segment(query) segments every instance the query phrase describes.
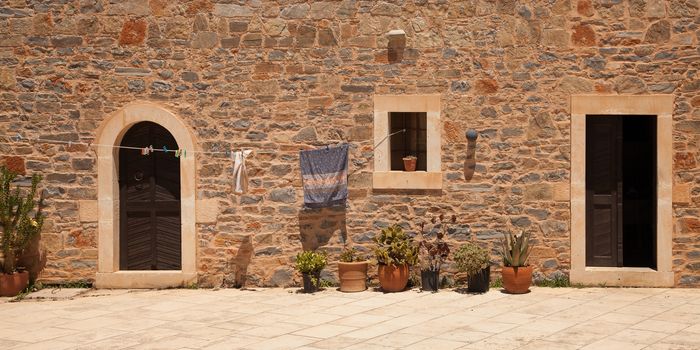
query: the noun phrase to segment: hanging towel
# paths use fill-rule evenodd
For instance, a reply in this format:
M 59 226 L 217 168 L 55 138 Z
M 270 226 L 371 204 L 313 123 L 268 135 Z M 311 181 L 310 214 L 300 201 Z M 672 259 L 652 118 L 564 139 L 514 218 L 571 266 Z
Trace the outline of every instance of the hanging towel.
M 336 147 L 328 147 L 312 150 L 300 151 L 300 164 L 304 194 L 304 204 L 308 207 L 324 207 L 345 204 L 348 193 L 347 187 L 348 163 L 348 145 L 346 144 Z
M 253 151 L 250 150 L 241 151 L 233 152 L 231 156 L 233 160 L 233 176 L 234 194 L 243 194 L 247 192 L 248 186 L 248 176 L 246 168 L 245 161 L 246 157 Z

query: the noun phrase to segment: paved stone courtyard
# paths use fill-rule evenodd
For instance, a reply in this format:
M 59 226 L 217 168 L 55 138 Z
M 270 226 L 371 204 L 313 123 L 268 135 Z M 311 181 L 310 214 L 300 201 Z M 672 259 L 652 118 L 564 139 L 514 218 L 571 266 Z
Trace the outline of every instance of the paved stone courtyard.
M 295 293 L 295 289 L 219 290 L 91 290 L 70 300 L 6 302 L 0 303 L 0 349 L 344 349 L 700 349 L 700 289 L 533 288 L 531 293 L 524 295 L 506 295 L 495 289 L 484 295 L 461 294 L 451 290 L 444 290 L 438 293 L 422 293 L 415 290 L 390 295 L 371 291 L 349 294 L 328 290 L 311 295 Z

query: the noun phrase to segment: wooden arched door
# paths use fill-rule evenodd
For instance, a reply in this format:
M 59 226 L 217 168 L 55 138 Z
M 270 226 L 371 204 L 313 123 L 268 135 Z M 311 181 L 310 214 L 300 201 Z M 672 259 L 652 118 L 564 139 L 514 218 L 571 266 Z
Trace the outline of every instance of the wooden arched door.
M 148 155 L 142 155 L 139 149 L 121 149 L 119 151 L 120 221 L 120 270 L 181 270 L 180 170 L 179 161 L 172 152 L 153 152 Z M 155 148 L 162 149 L 164 145 L 169 151 L 179 149 L 176 140 L 164 127 L 152 122 L 141 122 L 132 126 L 124 136 L 121 145 L 141 148 L 151 145 Z

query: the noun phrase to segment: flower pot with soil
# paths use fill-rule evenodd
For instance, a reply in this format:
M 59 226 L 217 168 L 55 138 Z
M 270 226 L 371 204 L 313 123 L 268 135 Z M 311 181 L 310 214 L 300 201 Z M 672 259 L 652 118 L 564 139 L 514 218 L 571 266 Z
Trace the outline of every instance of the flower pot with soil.
M 403 157 L 404 169 L 404 171 L 408 172 L 412 172 L 416 170 L 417 158 L 418 157 L 412 156 L 405 156 L 407 157 Z
M 467 291 L 473 293 L 484 293 L 489 290 L 490 276 L 489 255 L 487 250 L 472 242 L 469 242 L 462 245 L 453 256 L 456 263 L 458 270 L 467 274 Z
M 420 238 L 419 247 L 419 255 L 421 263 L 421 289 L 425 291 L 437 292 L 439 288 L 440 282 L 439 274 L 442 265 L 447 258 L 450 252 L 448 244 L 443 240 L 448 231 L 448 223 L 443 214 L 439 214 L 441 215 L 431 218 L 432 228 L 427 234 L 425 231 L 425 222 L 419 224 L 420 229 L 419 234 Z M 453 215 L 450 220 L 454 225 L 457 217 Z M 435 235 L 432 241 L 427 238 L 425 238 L 430 235 Z
M 40 234 L 44 219 L 41 213 L 41 197 L 38 201 L 39 205 L 35 199 L 38 186 L 42 177 L 38 175 L 33 175 L 30 187 L 23 189 L 19 187 L 13 190 L 11 186 L 17 175 L 4 166 L 0 166 L 0 243 L 2 247 L 2 274 L 0 278 L 0 296 L 14 296 L 26 288 L 30 279 L 27 271 L 20 272 L 17 266 L 18 260 L 25 252 L 32 240 Z
M 504 265 L 502 272 L 503 285 L 506 292 L 513 294 L 521 294 L 529 292 L 529 288 L 532 280 L 532 267 L 527 262 L 531 249 L 529 242 L 529 234 L 524 232 L 519 235 L 509 234 L 505 234 L 505 238 L 502 242 Z
M 417 248 L 413 243 L 412 238 L 406 234 L 400 226 L 395 224 L 382 230 L 380 234 L 375 237 L 374 241 L 377 245 L 374 250 L 378 264 L 378 277 L 382 290 L 386 292 L 396 292 L 404 290 L 408 282 L 410 266 L 417 262 Z
M 366 283 L 367 279 L 368 261 L 358 256 L 354 247 L 343 251 L 340 256 L 340 260 L 338 263 L 338 272 L 340 283 L 340 291 L 345 292 L 360 292 L 367 289 Z
M 320 274 L 327 263 L 326 255 L 324 252 L 304 251 L 296 255 L 296 269 L 302 274 L 303 284 L 303 289 L 305 293 L 312 293 L 318 291 L 320 284 Z

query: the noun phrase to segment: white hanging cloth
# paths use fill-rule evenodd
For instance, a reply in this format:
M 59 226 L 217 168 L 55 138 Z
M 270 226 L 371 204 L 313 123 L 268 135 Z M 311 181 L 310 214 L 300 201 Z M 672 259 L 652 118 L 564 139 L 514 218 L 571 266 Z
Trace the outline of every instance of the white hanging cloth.
M 233 160 L 233 179 L 234 183 L 233 185 L 235 194 L 243 194 L 247 192 L 248 188 L 248 176 L 245 163 L 246 158 L 253 150 L 246 150 L 242 151 L 233 152 L 231 156 Z

